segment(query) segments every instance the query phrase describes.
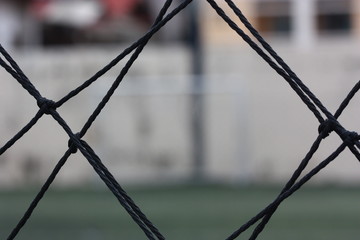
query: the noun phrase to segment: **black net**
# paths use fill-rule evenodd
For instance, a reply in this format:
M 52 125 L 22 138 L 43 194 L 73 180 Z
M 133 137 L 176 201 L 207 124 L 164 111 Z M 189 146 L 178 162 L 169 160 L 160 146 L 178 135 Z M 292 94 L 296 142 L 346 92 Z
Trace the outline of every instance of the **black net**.
M 39 109 L 31 121 L 26 125 L 0 149 L 0 154 L 4 153 L 36 124 L 39 119 L 45 115 L 50 115 L 63 129 L 69 137 L 68 149 L 61 158 L 44 184 L 18 223 L 6 239 L 14 239 L 30 217 L 70 155 L 78 151 L 88 160 L 94 170 L 149 239 L 166 239 L 145 215 L 121 186 L 102 162 L 90 145 L 82 139 L 107 103 L 125 76 L 152 36 L 176 15 L 188 6 L 193 0 L 186 0 L 174 8 L 171 12 L 167 13 L 172 1 L 167 0 L 164 5 L 150 30 L 84 83 L 59 100 L 55 101 L 45 98 L 30 81 L 15 61 L 0 44 L 0 64 L 37 102 Z M 256 223 L 258 223 L 249 239 L 256 239 L 277 209 L 279 205 L 337 157 L 347 147 L 359 161 L 360 136 L 356 133 L 345 129 L 337 120 L 350 101 L 360 88 L 360 81 L 356 84 L 334 114 L 330 113 L 327 109 L 264 39 L 260 35 L 256 29 L 252 26 L 234 2 L 230 0 L 224 0 L 243 24 L 244 26 L 260 44 L 258 44 L 247 34 L 212 0 L 206 0 L 209 4 L 224 21 L 263 59 L 285 80 L 319 121 L 319 134 L 300 164 L 275 200 L 230 235 L 227 239 L 235 239 L 243 232 Z M 78 94 L 98 79 L 129 54 L 131 55 L 112 85 L 95 110 L 87 120 L 80 131 L 75 133 L 57 111 L 63 104 Z M 302 173 L 314 154 L 318 149 L 322 140 L 334 131 L 342 140 L 342 144 L 328 157 L 306 174 Z

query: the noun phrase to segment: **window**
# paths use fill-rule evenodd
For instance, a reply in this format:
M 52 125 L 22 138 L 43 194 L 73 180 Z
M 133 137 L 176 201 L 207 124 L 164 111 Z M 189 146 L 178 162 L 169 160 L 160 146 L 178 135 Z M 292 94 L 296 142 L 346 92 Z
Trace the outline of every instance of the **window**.
M 316 20 L 317 24 L 317 29 L 320 34 L 343 33 L 350 33 L 351 27 L 352 29 L 351 22 L 351 0 L 318 0 L 316 4 L 317 12 Z
M 291 30 L 291 18 L 290 1 L 280 0 L 270 0 L 266 1 L 258 1 L 256 4 L 256 8 L 257 16 L 256 18 L 258 26 L 259 31 L 271 35 L 289 35 Z

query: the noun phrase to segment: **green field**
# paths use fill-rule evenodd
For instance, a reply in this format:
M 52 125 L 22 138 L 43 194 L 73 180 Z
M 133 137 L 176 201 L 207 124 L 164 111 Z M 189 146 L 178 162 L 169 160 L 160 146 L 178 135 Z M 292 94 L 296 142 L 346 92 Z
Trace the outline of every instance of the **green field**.
M 141 208 L 168 239 L 175 240 L 201 240 L 224 239 L 242 224 L 268 204 L 280 192 L 280 187 L 247 187 L 221 186 L 195 186 L 183 185 L 181 186 L 127 188 L 129 193 Z M 132 240 L 147 239 L 140 229 L 133 222 L 114 197 L 108 191 L 91 189 L 83 190 L 54 190 L 47 193 L 32 217 L 20 233 L 16 239 L 37 240 L 49 239 L 56 240 L 72 239 L 80 240 L 121 239 Z M 359 239 L 360 233 L 360 189 L 354 188 L 336 188 L 328 187 L 318 188 L 312 187 L 300 190 L 283 203 L 262 234 L 258 239 L 292 239 L 324 239 L 328 240 L 351 239 Z M 0 191 L 0 240 L 5 239 L 20 217 L 35 194 L 36 189 L 24 191 Z M 248 239 L 248 232 L 237 239 Z

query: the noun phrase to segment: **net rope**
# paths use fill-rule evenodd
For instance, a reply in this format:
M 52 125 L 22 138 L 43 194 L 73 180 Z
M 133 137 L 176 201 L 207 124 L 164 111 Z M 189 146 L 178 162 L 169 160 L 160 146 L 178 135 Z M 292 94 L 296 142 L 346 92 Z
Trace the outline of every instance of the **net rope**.
M 109 63 L 82 84 L 57 101 L 45 98 L 32 83 L 16 62 L 0 44 L 0 66 L 6 71 L 36 100 L 39 109 L 33 118 L 17 133 L 0 148 L 0 156 L 10 148 L 23 136 L 45 115 L 50 115 L 63 129 L 69 137 L 68 149 L 60 159 L 43 185 L 17 224 L 11 231 L 7 238 L 9 240 L 15 239 L 18 234 L 27 222 L 43 197 L 70 156 L 78 151 L 85 157 L 94 170 L 139 227 L 143 231 L 147 238 L 152 240 L 165 238 L 144 213 L 140 209 L 117 181 L 88 143 L 82 139 L 106 105 L 119 85 L 123 80 L 129 70 L 151 38 L 155 34 L 174 17 L 188 6 L 193 0 L 184 0 L 169 13 L 169 9 L 173 0 L 166 0 L 150 30 L 127 48 Z M 360 88 L 360 81 L 356 83 L 334 114 L 330 113 L 322 103 L 299 78 L 269 44 L 265 40 L 247 19 L 235 3 L 231 0 L 224 0 L 251 35 L 246 34 L 225 12 L 214 0 L 207 0 L 207 2 L 219 16 L 273 69 L 286 81 L 316 118 L 319 122 L 318 135 L 311 147 L 277 197 L 256 215 L 233 232 L 226 240 L 235 239 L 250 227 L 257 223 L 249 239 L 253 240 L 257 238 L 282 202 L 298 190 L 314 176 L 334 160 L 335 160 L 347 147 L 360 162 L 360 136 L 355 132 L 345 129 L 337 120 Z M 132 54 L 107 92 L 78 133 L 74 133 L 57 111 L 62 105 L 85 89 L 100 78 L 129 54 Z M 329 136 L 333 131 L 343 140 L 340 146 L 331 154 L 306 174 L 302 174 L 324 138 Z M 252 38 L 256 38 L 257 44 Z

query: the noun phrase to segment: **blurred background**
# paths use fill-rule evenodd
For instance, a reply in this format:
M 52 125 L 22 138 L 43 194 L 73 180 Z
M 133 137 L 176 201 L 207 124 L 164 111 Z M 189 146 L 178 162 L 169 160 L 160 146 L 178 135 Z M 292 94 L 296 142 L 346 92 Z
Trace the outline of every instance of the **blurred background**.
M 317 136 L 318 122 L 285 81 L 236 35 L 205 1 L 198 1 L 177 15 L 152 38 L 92 127 L 84 137 L 120 183 L 129 186 L 131 192 L 155 217 L 174 240 L 185 235 L 179 234 L 179 228 L 192 229 L 193 239 L 221 239 L 272 200 L 300 162 Z M 0 0 L 0 42 L 8 50 L 43 96 L 56 101 L 88 79 L 131 44 L 147 32 L 164 2 L 159 0 Z M 255 27 L 330 111 L 334 113 L 341 102 L 359 79 L 360 71 L 360 0 L 237 0 L 237 4 Z M 143 235 L 125 235 L 113 222 L 128 222 L 113 212 L 109 201 L 119 208 L 85 158 L 79 152 L 72 155 L 57 177 L 43 207 L 20 239 L 64 239 L 74 235 L 76 239 L 113 239 L 120 234 L 125 239 L 139 239 Z M 311 230 L 311 238 L 337 239 L 345 234 L 352 240 L 359 234 L 358 225 L 360 218 L 350 201 L 358 200 L 359 165 L 354 156 L 347 149 L 341 156 L 310 181 L 311 187 L 288 204 L 296 207 L 289 207 L 274 224 L 266 239 L 278 239 L 280 235 L 293 239 L 304 239 L 292 233 Z M 20 140 L 0 157 L 0 234 L 0 238 L 4 238 L 67 148 L 68 137 L 51 117 L 45 116 Z M 0 140 L 2 146 L 33 118 L 38 108 L 35 101 L 6 71 L 2 69 L 0 95 Z M 78 132 L 107 91 L 124 65 L 126 58 L 86 90 L 57 109 L 74 132 Z M 360 99 L 357 95 L 338 120 L 348 129 L 360 132 Z M 341 142 L 338 136 L 332 135 L 324 141 L 309 167 L 313 167 L 332 153 Z M 232 19 L 241 25 L 236 17 L 223 1 L 216 1 Z M 108 215 L 89 211 L 108 205 Z M 49 233 L 44 234 L 44 225 L 50 217 L 54 225 L 46 227 Z M 338 215 L 329 218 L 328 209 L 339 209 Z M 172 217 L 167 215 L 177 205 L 179 210 Z M 329 231 L 341 223 L 345 225 L 336 232 Z M 177 229 L 167 221 L 177 219 Z M 197 209 L 202 221 L 192 215 Z M 92 221 L 102 216 L 109 221 Z M 294 225 L 304 226 L 304 229 L 293 230 Z M 324 205 L 323 198 L 334 199 Z M 182 1 L 174 1 L 172 9 Z M 198 224 L 205 219 L 208 224 Z M 232 210 L 236 206 L 239 212 Z

